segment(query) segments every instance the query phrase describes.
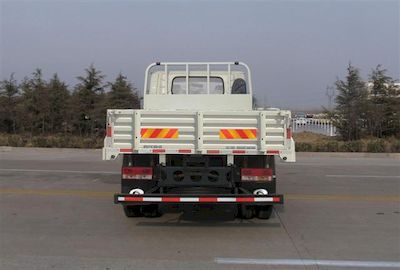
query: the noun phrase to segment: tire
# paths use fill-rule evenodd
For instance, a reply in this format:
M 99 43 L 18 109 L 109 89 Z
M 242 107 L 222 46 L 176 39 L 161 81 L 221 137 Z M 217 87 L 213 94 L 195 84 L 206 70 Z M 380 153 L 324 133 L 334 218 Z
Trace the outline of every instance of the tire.
M 123 209 L 126 217 L 132 218 L 133 217 L 138 217 L 142 216 L 140 206 L 123 206 Z
M 273 210 L 273 206 L 271 205 L 267 206 L 261 206 L 257 207 L 257 209 L 256 213 L 258 218 L 261 219 L 269 219 L 271 217 Z
M 250 219 L 254 217 L 254 207 L 252 206 L 241 205 L 240 207 L 239 205 L 239 217 L 243 219 Z
M 157 217 L 163 216 L 162 215 L 162 214 L 159 210 L 157 205 L 146 205 L 142 207 L 142 214 L 146 217 L 152 218 Z

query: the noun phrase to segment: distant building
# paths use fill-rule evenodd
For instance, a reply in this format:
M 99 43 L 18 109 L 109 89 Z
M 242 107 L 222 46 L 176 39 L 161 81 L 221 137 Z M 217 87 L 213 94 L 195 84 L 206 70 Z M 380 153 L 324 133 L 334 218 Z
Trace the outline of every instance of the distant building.
M 375 95 L 373 92 L 373 83 L 371 82 L 367 82 L 366 85 L 369 96 L 370 97 Z M 400 83 L 398 82 L 394 83 L 393 82 L 394 89 L 395 87 L 396 95 L 394 95 L 398 98 L 400 98 Z M 385 84 L 386 87 L 389 87 L 389 84 Z M 378 96 L 380 95 L 378 94 L 376 95 Z

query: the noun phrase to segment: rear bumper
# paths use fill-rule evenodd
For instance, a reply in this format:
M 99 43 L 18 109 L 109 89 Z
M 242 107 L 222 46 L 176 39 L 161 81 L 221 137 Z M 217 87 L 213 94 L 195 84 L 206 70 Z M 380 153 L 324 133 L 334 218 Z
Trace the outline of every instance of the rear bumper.
M 263 196 L 247 194 L 223 194 L 225 195 L 218 194 L 206 195 L 202 194 L 201 196 L 197 195 L 165 194 L 144 194 L 140 195 L 120 194 L 114 194 L 114 200 L 115 204 L 130 205 L 166 204 L 235 204 L 258 205 L 264 205 L 283 204 L 284 200 L 283 195 L 263 195 Z

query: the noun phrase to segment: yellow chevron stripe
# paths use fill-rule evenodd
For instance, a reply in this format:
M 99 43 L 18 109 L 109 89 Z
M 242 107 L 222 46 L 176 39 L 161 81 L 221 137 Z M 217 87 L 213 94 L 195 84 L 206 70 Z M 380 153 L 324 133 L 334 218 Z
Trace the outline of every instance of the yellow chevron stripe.
M 170 130 L 170 129 L 165 128 L 167 129 L 162 129 L 162 131 L 158 134 L 157 138 L 164 138 Z
M 220 139 L 256 139 L 257 137 L 257 136 L 253 134 L 252 129 L 224 129 L 220 129 L 219 136 Z M 240 131 L 244 133 L 245 135 L 245 137 L 240 136 Z M 229 136 L 226 134 L 224 133 L 228 133 L 232 136 Z M 239 130 L 239 132 L 237 131 Z
M 241 139 L 240 135 L 235 131 L 237 130 L 231 129 L 227 131 L 232 135 L 234 139 Z
M 176 139 L 179 137 L 179 130 L 177 129 L 171 138 Z
M 255 139 L 256 138 L 252 132 L 250 131 L 252 130 L 246 129 L 243 130 L 245 134 L 246 134 L 249 139 Z
M 147 129 L 147 131 L 143 134 L 142 138 L 149 138 L 152 133 L 153 133 L 154 129 Z
M 173 139 L 177 139 L 179 136 L 179 131 L 178 129 L 166 128 L 162 129 L 162 128 L 148 128 L 141 137 L 141 138 L 146 139 L 152 139 L 167 138 L 167 137 L 172 130 L 174 130 L 174 132 L 170 138 Z M 161 129 L 161 130 L 156 137 L 153 137 L 153 133 L 157 130 L 160 130 Z

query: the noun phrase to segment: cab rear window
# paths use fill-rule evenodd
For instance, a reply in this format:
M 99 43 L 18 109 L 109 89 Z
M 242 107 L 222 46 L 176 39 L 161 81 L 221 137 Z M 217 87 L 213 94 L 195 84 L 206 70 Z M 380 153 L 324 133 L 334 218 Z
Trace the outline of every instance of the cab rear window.
M 188 94 L 208 94 L 207 83 L 207 76 L 189 76 L 189 80 L 188 84 L 189 88 Z M 172 82 L 172 94 L 186 94 L 186 76 L 181 76 L 179 77 L 175 77 Z M 224 83 L 222 77 L 210 77 L 209 81 L 210 83 L 210 94 L 224 94 Z

